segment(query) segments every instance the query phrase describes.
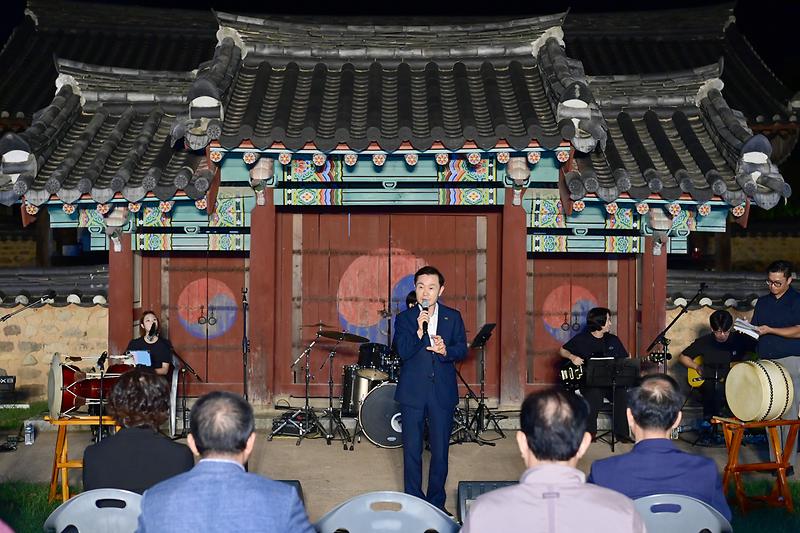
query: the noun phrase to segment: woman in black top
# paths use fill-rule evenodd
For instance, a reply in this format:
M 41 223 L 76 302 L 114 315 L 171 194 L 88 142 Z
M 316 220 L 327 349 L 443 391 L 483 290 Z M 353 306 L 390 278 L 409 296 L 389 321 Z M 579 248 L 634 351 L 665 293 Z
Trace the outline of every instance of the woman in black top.
M 130 341 L 125 352 L 144 351 L 149 352 L 151 361 L 150 366 L 157 374 L 166 376 L 169 371 L 172 359 L 172 348 L 170 342 L 159 336 L 159 321 L 153 311 L 145 311 L 142 316 L 140 323 L 143 333 L 141 337 Z
M 617 336 L 609 332 L 611 325 L 610 310 L 602 307 L 596 307 L 589 310 L 587 314 L 586 329 L 565 343 L 560 350 L 560 355 L 574 364 L 581 366 L 590 358 L 599 357 L 628 358 L 628 353 Z M 589 387 L 582 384 L 580 392 L 590 405 L 590 414 L 587 425 L 587 430 L 595 437 L 597 430 L 597 416 L 604 398 L 612 399 L 612 387 Z M 624 387 L 617 387 L 616 392 L 613 396 L 614 408 L 614 431 L 619 439 L 623 441 L 629 441 L 629 431 L 626 416 L 626 391 Z

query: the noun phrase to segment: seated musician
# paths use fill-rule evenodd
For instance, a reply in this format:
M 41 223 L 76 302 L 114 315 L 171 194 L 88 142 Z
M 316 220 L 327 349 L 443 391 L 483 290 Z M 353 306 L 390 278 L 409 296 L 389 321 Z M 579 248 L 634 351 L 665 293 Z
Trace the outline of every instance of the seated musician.
M 113 386 L 109 400 L 109 409 L 116 422 L 124 427 L 120 431 L 85 449 L 83 459 L 83 480 L 84 490 L 103 488 L 115 488 L 140 493 L 161 481 L 191 469 L 194 465 L 193 455 L 187 446 L 172 441 L 157 430 L 169 417 L 169 387 L 166 380 L 156 376 L 150 368 L 137 368 L 123 374 Z
M 159 320 L 153 311 L 145 311 L 142 315 L 140 322 L 140 327 L 143 331 L 142 336 L 136 339 L 130 340 L 125 352 L 147 351 L 150 355 L 150 366 L 157 374 L 165 376 L 169 373 L 172 359 L 172 347 L 169 341 L 159 336 Z
M 610 310 L 606 308 L 596 307 L 588 311 L 586 321 L 586 329 L 565 343 L 560 350 L 561 357 L 570 360 L 573 364 L 581 366 L 589 359 L 599 357 L 628 358 L 628 353 L 619 338 L 610 332 L 611 323 Z M 591 387 L 581 384 L 580 392 L 590 405 L 590 413 L 586 431 L 592 434 L 594 439 L 597 432 L 597 417 L 604 398 L 612 399 L 612 387 Z M 613 397 L 614 409 L 614 426 L 613 430 L 619 440 L 629 441 L 629 430 L 625 414 L 627 405 L 625 387 L 618 387 Z
M 709 421 L 714 416 L 723 414 L 725 392 L 724 381 L 732 364 L 742 361 L 747 354 L 755 352 L 756 342 L 749 336 L 732 331 L 734 321 L 731 314 L 724 310 L 717 310 L 710 315 L 709 321 L 712 332 L 699 337 L 683 350 L 678 360 L 685 366 L 697 372 L 702 383 L 699 388 L 702 397 L 704 421 Z M 694 382 L 689 384 L 695 386 Z

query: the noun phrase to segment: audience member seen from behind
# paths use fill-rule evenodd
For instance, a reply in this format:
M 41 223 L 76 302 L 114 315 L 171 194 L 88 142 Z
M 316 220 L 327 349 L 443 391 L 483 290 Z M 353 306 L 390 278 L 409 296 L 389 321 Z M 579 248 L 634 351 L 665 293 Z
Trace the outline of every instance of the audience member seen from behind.
M 108 405 L 111 414 L 123 428 L 118 432 L 85 449 L 83 463 L 83 490 L 102 488 L 116 488 L 141 493 L 157 483 L 191 469 L 194 464 L 193 455 L 187 446 L 174 442 L 158 432 L 160 427 L 169 417 L 169 390 L 167 382 L 148 368 L 137 368 L 121 375 L 112 388 Z
M 676 381 L 666 374 L 656 374 L 644 377 L 639 385 L 629 390 L 627 416 L 636 443 L 631 452 L 595 461 L 591 467 L 589 482 L 614 490 L 634 499 L 656 494 L 669 493 L 694 497 L 714 507 L 727 519 L 731 520 L 731 511 L 723 493 L 721 479 L 715 462 L 711 459 L 687 453 L 678 449 L 670 438 L 671 431 L 680 424 L 682 418 L 681 409 L 684 399 Z
M 192 470 L 161 483 L 146 491 L 142 501 L 142 511 L 139 518 L 139 532 L 216 532 L 221 531 L 314 533 L 297 492 L 292 486 L 245 471 L 244 467 L 253 449 L 255 441 L 253 408 L 240 396 L 229 392 L 213 392 L 200 398 L 191 411 L 189 446 L 201 459 Z
M 569 392 L 558 389 L 551 389 L 529 395 L 522 404 L 520 419 L 521 430 L 516 435 L 518 446 L 527 469 L 523 474 L 518 485 L 498 489 L 480 496 L 471 506 L 464 523 L 461 533 L 528 531 L 566 533 L 589 531 L 596 533 L 645 532 L 644 524 L 630 499 L 613 491 L 586 483 L 585 475 L 575 467 L 590 445 L 592 436 L 586 431 L 589 407 L 583 399 Z

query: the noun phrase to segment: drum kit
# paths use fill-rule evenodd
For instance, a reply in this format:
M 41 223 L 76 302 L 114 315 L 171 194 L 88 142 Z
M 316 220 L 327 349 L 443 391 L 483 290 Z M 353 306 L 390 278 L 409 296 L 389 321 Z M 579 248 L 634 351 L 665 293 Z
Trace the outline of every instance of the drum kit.
M 55 354 L 51 361 L 48 379 L 48 406 L 51 419 L 67 418 L 87 415 L 91 406 L 98 406 L 98 411 L 103 402 L 110 394 L 112 388 L 122 374 L 134 368 L 133 358 L 129 355 L 103 355 L 96 357 L 80 357 Z M 107 357 L 110 365 L 104 372 L 101 368 Z
M 297 437 L 297 446 L 305 438 L 313 434 L 324 436 L 329 445 L 334 440 L 341 440 L 345 449 L 353 450 L 353 443 L 362 434 L 371 442 L 380 447 L 391 448 L 401 447 L 400 407 L 393 399 L 401 363 L 399 357 L 393 354 L 389 346 L 372 342 L 367 338 L 344 331 L 332 330 L 328 324 L 319 323 L 300 326 L 317 328 L 315 337 L 291 365 L 293 369 L 304 359 L 303 367 L 305 375 L 305 403 L 303 407 L 288 413 L 274 424 L 268 440 L 279 435 Z M 319 369 L 328 364 L 328 407 L 321 412 L 320 417 L 310 405 L 309 384 L 312 378 L 310 360 L 310 354 L 321 338 L 336 341 Z M 342 394 L 339 398 L 339 407 L 334 407 L 333 362 L 341 343 L 359 344 L 357 364 L 344 365 L 342 372 Z M 342 420 L 343 417 L 357 419 L 355 431 L 352 435 Z M 327 418 L 327 427 L 323 422 Z

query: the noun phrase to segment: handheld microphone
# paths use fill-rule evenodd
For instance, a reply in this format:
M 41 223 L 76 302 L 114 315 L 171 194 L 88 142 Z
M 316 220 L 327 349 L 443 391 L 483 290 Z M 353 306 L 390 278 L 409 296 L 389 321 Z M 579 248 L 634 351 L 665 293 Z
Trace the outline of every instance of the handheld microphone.
M 428 333 L 428 321 L 426 320 L 422 322 L 422 327 L 423 335 L 429 334 Z M 429 307 L 429 301 L 425 298 L 422 302 L 422 310 L 426 312 L 428 311 Z
M 157 327 L 156 323 L 152 323 L 150 328 L 146 335 L 151 338 L 152 338 L 156 336 L 158 331 L 157 332 Z

